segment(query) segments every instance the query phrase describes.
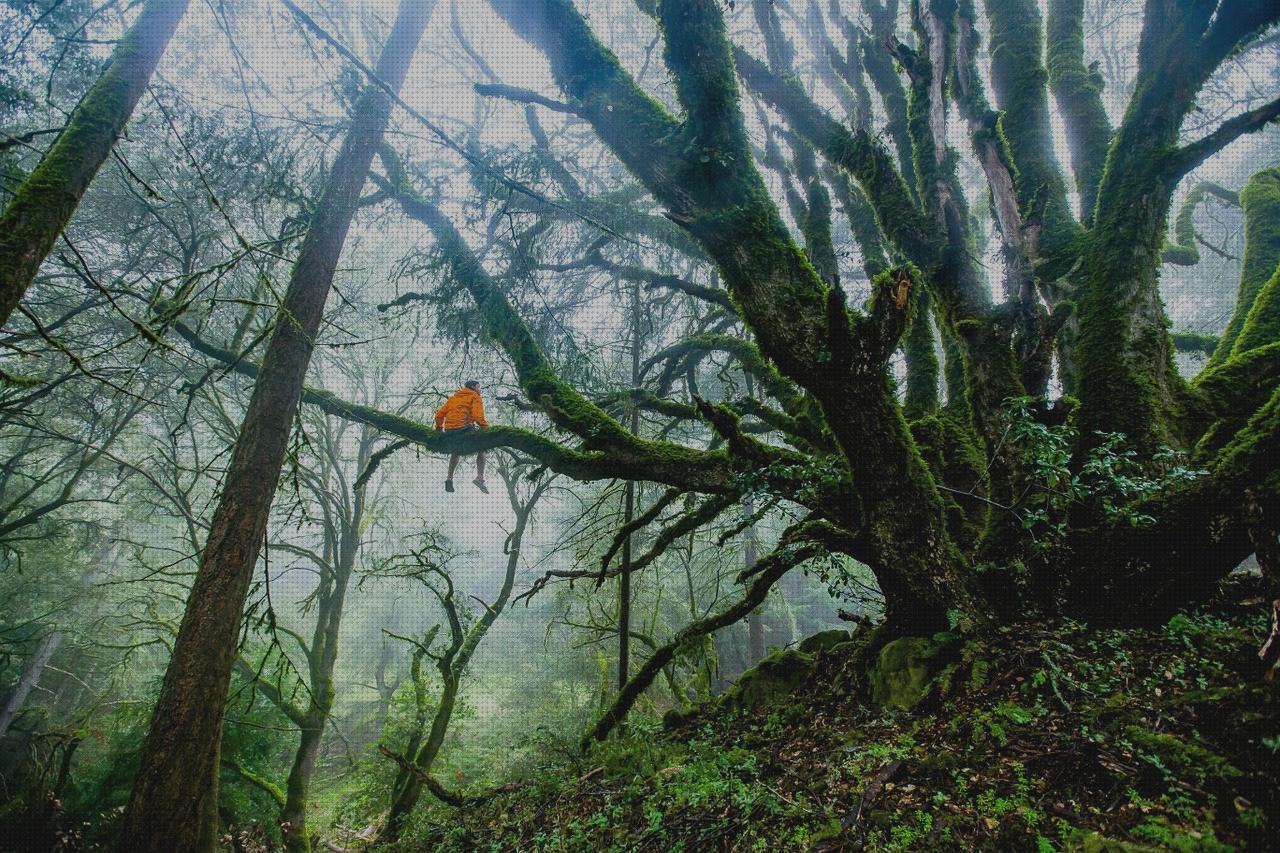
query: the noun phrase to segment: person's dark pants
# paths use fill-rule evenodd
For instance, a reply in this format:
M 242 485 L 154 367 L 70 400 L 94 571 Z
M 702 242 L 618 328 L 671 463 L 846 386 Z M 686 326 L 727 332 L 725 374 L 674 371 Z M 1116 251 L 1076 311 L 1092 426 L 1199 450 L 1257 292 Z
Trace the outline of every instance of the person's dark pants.
M 482 450 L 476 454 L 476 467 L 478 480 L 484 481 L 485 475 L 486 453 Z M 454 454 L 450 456 L 446 478 L 447 481 L 452 481 L 461 458 L 461 454 Z M 461 427 L 444 429 L 443 432 L 448 433 L 464 432 L 479 429 L 475 424 Z

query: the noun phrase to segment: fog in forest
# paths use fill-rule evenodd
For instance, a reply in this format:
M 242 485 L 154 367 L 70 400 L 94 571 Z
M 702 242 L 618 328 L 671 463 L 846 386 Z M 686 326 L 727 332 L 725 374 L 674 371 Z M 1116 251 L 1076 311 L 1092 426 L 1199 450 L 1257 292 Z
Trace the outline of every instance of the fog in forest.
M 4 0 L 0 19 L 0 850 L 853 849 L 1266 849 L 1279 825 L 1280 692 L 1280 4 L 1255 0 Z

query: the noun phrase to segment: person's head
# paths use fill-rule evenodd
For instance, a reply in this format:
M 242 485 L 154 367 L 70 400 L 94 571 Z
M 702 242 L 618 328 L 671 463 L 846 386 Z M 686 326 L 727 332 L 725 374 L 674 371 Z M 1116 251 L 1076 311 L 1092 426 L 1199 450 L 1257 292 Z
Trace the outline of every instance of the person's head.
M 476 380 L 472 379 L 465 382 L 465 387 L 478 392 L 480 389 L 480 383 Z

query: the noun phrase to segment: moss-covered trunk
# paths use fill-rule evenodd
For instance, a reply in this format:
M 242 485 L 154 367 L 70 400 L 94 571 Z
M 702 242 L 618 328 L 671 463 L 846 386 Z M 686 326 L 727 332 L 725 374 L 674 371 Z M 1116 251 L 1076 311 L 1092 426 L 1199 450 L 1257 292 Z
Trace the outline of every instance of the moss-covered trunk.
M 317 709 L 300 729 L 300 738 L 286 786 L 286 802 L 280 813 L 280 821 L 285 848 L 290 853 L 310 853 L 311 846 L 306 817 L 311 781 L 313 777 L 325 727 L 328 717 L 328 711 L 321 712 Z
M 1167 140 L 1129 127 L 1113 148 L 1106 178 L 1101 189 L 1092 238 L 1085 254 L 1079 302 L 1080 335 L 1076 355 L 1078 369 L 1082 435 L 1087 443 L 1095 431 L 1122 432 L 1146 452 L 1175 439 L 1174 422 L 1185 386 L 1176 369 L 1158 282 L 1172 189 L 1166 173 Z
M 356 104 L 352 125 L 326 183 L 298 257 L 232 456 L 217 508 L 153 716 L 121 832 L 120 849 L 135 851 L 211 851 L 215 844 L 220 740 L 224 707 L 248 588 L 264 538 L 270 509 L 336 265 L 371 163 L 390 115 L 391 99 L 378 83 L 368 83 Z M 382 81 L 396 90 L 401 85 L 429 15 L 431 4 L 403 3 L 377 68 Z
M 1245 218 L 1245 249 L 1235 310 L 1207 366 L 1213 368 L 1228 358 L 1277 339 L 1274 334 L 1280 329 L 1280 295 L 1269 283 L 1280 270 L 1280 168 L 1269 168 L 1254 175 L 1239 195 Z M 1252 327 L 1250 336 L 1241 341 L 1241 334 L 1247 323 Z
M 8 321 L 62 230 L 66 226 L 97 171 L 107 157 L 151 79 L 155 67 L 186 10 L 190 0 L 148 0 L 137 20 L 117 45 L 106 68 L 77 104 L 61 133 L 33 171 L 19 187 L 0 217 L 0 326 Z
M 1079 195 L 1082 220 L 1087 226 L 1092 220 L 1112 130 L 1101 97 L 1104 81 L 1097 69 L 1085 66 L 1084 0 L 1048 0 L 1046 65 L 1049 85 L 1063 118 L 1076 185 Z

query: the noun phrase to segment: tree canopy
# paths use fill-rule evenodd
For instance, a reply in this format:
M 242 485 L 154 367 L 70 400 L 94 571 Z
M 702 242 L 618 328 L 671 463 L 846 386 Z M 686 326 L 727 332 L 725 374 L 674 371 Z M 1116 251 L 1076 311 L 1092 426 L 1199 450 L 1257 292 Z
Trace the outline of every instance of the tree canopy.
M 579 639 L 599 657 L 555 678 L 601 686 L 573 710 L 575 750 L 608 739 L 648 692 L 682 707 L 717 690 L 717 644 L 748 622 L 741 665 L 842 616 L 868 625 L 870 657 L 899 639 L 988 632 L 1031 618 L 1113 627 L 1161 625 L 1254 557 L 1272 597 L 1280 596 L 1280 159 L 1277 155 L 1280 3 L 1251 0 L 854 0 L 653 0 L 190 5 L 176 0 L 97 6 L 76 1 L 8 4 L 2 20 L 0 261 L 0 434 L 5 445 L 0 535 L 11 599 L 0 623 L 10 690 L 2 737 L 74 625 L 105 655 L 92 696 L 146 695 L 111 840 L 129 850 L 215 849 L 232 790 L 266 799 L 289 850 L 309 850 L 312 779 L 337 712 L 354 593 L 370 589 L 361 635 L 379 641 L 374 716 L 403 728 L 375 754 L 386 770 L 384 842 L 401 834 L 424 791 L 453 806 L 483 799 L 441 775 L 451 720 L 466 714 L 462 685 L 490 630 L 511 623 Z M 496 453 L 501 483 L 490 497 L 440 494 L 432 465 L 482 451 Z M 466 379 L 479 379 L 490 421 L 486 429 L 437 431 L 431 414 Z M 256 713 L 299 736 L 282 782 L 252 767 L 283 762 L 244 728 Z M 152 680 L 129 686 L 119 667 L 138 655 Z M 416 616 L 396 615 L 406 589 L 427 597 Z M 491 563 L 486 580 L 461 580 L 458 564 Z M 767 622 L 786 601 L 790 627 Z

